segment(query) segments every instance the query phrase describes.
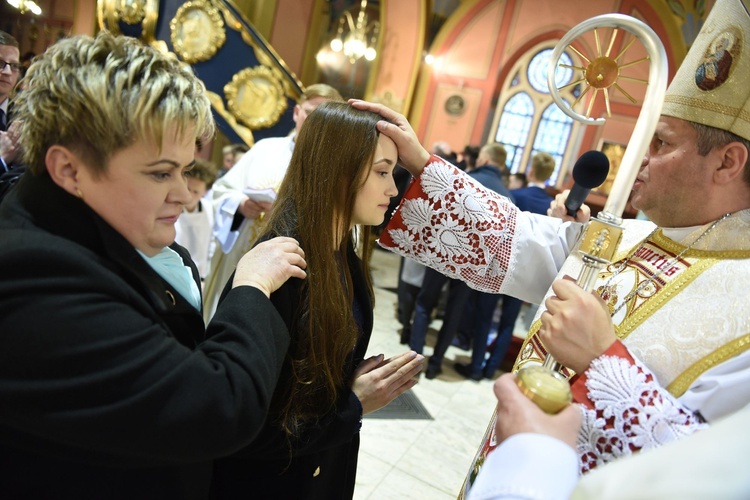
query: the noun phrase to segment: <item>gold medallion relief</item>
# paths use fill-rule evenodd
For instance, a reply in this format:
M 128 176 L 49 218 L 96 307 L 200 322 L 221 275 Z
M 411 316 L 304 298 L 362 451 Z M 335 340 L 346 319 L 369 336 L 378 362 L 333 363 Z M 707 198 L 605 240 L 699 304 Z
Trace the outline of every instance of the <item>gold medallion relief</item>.
M 170 23 L 171 41 L 175 51 L 183 61 L 191 64 L 208 60 L 222 47 L 226 40 L 225 25 L 217 9 L 203 0 L 185 2 L 178 10 Z
M 145 16 L 146 4 L 145 0 L 118 0 L 118 10 L 121 20 L 128 24 L 133 25 L 141 22 Z
M 281 84 L 270 69 L 264 66 L 257 66 L 253 68 L 246 68 L 233 76 L 232 80 L 224 87 L 224 91 L 229 109 L 234 116 L 253 130 L 270 127 L 277 123 L 287 106 L 283 89 Z

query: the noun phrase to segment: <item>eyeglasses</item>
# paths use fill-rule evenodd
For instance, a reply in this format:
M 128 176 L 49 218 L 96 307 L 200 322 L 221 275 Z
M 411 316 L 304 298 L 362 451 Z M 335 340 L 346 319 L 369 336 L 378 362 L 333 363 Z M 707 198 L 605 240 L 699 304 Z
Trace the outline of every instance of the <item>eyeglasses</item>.
M 19 63 L 13 63 L 5 61 L 1 59 L 0 60 L 0 71 L 4 71 L 6 67 L 10 67 L 11 72 L 16 73 L 20 71 L 22 67 Z

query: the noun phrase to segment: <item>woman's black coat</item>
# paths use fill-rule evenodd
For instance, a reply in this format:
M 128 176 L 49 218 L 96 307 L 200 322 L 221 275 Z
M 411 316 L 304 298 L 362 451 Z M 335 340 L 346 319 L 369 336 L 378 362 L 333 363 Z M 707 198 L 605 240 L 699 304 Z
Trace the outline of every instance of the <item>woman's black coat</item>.
M 132 245 L 80 200 L 55 185 L 47 175 L 35 176 L 27 174 L 0 206 L 0 440 L 0 499 L 207 499 L 212 460 L 242 448 L 256 436 L 264 421 L 289 342 L 286 327 L 270 301 L 253 287 L 231 289 L 206 334 L 200 312 L 191 306 L 138 255 Z M 197 273 L 184 248 L 174 245 L 196 277 Z

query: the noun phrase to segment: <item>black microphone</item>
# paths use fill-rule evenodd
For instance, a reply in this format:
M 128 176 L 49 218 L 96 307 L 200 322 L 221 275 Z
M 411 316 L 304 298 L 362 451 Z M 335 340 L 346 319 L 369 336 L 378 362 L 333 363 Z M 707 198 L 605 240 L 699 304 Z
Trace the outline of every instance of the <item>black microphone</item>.
M 572 174 L 574 180 L 574 184 L 571 189 L 565 203 L 567 214 L 574 217 L 580 207 L 584 202 L 592 188 L 599 186 L 606 180 L 609 170 L 609 161 L 606 155 L 599 151 L 592 150 L 585 153 L 577 160 L 574 166 Z

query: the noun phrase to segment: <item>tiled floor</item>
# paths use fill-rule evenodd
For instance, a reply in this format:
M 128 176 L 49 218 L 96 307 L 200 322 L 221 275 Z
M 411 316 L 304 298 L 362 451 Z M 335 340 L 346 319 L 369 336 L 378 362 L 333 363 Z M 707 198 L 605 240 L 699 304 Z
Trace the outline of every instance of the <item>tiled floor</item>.
M 357 480 L 354 498 L 358 500 L 408 499 L 442 500 L 455 499 L 460 490 L 472 459 L 481 440 L 495 405 L 491 381 L 476 382 L 467 380 L 455 373 L 452 367 L 454 361 L 469 362 L 470 352 L 450 347 L 446 354 L 441 375 L 433 380 L 426 380 L 423 376 L 413 390 L 421 402 L 432 416 L 433 420 L 404 420 L 365 419 L 362 428 Z M 406 351 L 406 346 L 400 345 L 398 332 L 401 327 L 395 316 L 396 294 L 385 288 L 396 288 L 399 257 L 386 251 L 374 250 L 372 264 L 376 300 L 374 328 L 368 355 L 383 353 L 388 357 Z M 434 344 L 434 332 L 428 339 L 428 345 Z M 425 348 L 425 355 L 430 356 L 432 347 Z M 434 320 L 432 328 L 439 328 L 439 322 Z

